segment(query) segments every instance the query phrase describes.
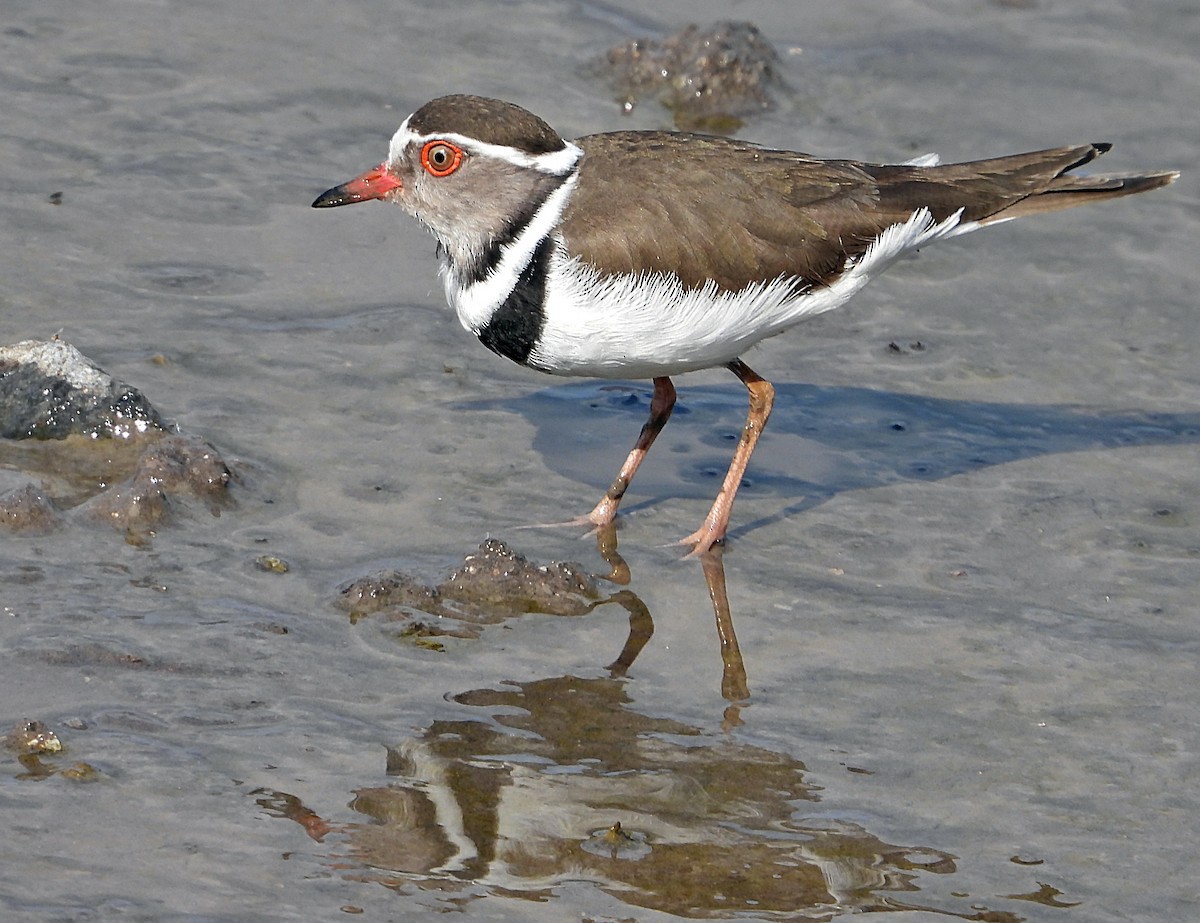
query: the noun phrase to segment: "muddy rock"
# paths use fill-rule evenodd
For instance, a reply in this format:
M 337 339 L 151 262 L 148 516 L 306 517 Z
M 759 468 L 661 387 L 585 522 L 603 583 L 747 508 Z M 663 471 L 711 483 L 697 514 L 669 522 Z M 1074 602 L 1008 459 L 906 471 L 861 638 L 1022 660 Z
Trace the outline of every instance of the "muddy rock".
M 41 341 L 26 341 L 0 348 L 0 437 L 12 439 L 61 439 L 73 434 L 94 438 L 129 438 L 151 431 L 166 431 L 166 426 L 158 413 L 138 390 L 110 376 L 68 343 L 57 339 Z
M 655 100 L 671 111 L 677 128 L 729 134 L 739 128 L 745 118 L 774 106 L 776 95 L 785 90 L 780 57 L 772 45 L 753 24 L 746 22 L 722 22 L 709 26 L 690 25 L 661 41 L 645 38 L 630 39 L 608 50 L 590 70 L 611 85 L 626 113 L 645 100 Z

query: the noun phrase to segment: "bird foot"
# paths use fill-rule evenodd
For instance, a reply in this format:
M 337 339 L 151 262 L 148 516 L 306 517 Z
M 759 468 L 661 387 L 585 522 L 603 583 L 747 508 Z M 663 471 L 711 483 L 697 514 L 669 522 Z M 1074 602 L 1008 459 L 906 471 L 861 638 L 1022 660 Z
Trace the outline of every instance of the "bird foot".
M 585 516 L 581 516 L 569 520 L 548 522 L 528 523 L 511 527 L 518 531 L 522 530 L 564 528 L 591 527 L 589 532 L 584 535 L 595 533 L 601 527 L 593 523 Z
M 512 527 L 516 530 L 562 528 L 586 528 L 586 532 L 581 537 L 585 538 L 594 535 L 599 536 L 609 530 L 615 531 L 615 520 L 610 520 L 599 522 L 592 518 L 591 514 L 584 514 L 568 520 L 542 523 L 531 523 Z
M 589 516 L 584 515 L 564 522 L 529 524 L 513 527 L 518 530 L 527 529 L 569 527 L 590 527 L 579 539 L 595 537 L 599 554 L 610 565 L 610 572 L 602 578 L 621 585 L 627 585 L 631 578 L 628 566 L 617 550 L 616 527 L 615 521 L 600 523 L 594 523 Z
M 691 550 L 684 557 L 700 557 L 711 551 L 714 545 L 723 544 L 725 540 L 724 532 L 719 533 L 711 527 L 706 523 L 693 533 L 671 544 L 675 546 L 691 546 Z

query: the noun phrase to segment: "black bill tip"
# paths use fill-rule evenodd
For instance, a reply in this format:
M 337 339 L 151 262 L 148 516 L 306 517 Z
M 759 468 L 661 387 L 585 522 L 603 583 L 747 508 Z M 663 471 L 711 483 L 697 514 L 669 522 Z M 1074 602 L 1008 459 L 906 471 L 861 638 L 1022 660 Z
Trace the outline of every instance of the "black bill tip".
M 334 207 L 353 203 L 361 200 L 361 197 L 347 191 L 344 186 L 336 186 L 324 192 L 313 201 L 311 207 L 318 208 Z

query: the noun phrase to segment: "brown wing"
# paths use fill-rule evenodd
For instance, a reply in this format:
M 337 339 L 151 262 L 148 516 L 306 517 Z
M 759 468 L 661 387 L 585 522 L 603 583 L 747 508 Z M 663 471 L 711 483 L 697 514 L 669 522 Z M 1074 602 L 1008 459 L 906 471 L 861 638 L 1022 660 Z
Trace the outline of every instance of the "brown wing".
M 577 142 L 584 149 L 579 186 L 564 217 L 563 232 L 569 250 L 604 272 L 674 271 L 689 288 L 712 280 L 724 289 L 739 290 L 752 281 L 790 275 L 811 286 L 828 282 L 888 227 L 906 220 L 923 206 L 939 221 L 962 208 L 964 220 L 984 223 L 1140 191 L 1169 183 L 1176 174 L 1165 173 L 1134 177 L 1086 177 L 1062 175 L 1107 151 L 1108 145 L 1084 145 L 961 164 L 930 167 L 874 165 L 848 161 L 823 161 L 804 154 L 764 149 L 745 142 L 671 132 L 618 132 L 584 137 Z
M 845 261 L 846 247 L 829 228 L 850 223 L 854 215 L 870 212 L 876 197 L 876 182 L 854 164 L 820 161 L 805 155 L 771 151 L 727 139 L 663 132 L 619 132 L 586 137 L 577 141 L 584 150 L 579 185 L 564 218 L 563 231 L 569 250 L 605 272 L 674 271 L 688 287 L 700 286 L 711 278 L 724 288 L 739 290 L 752 280 L 788 274 L 816 280 L 837 272 Z

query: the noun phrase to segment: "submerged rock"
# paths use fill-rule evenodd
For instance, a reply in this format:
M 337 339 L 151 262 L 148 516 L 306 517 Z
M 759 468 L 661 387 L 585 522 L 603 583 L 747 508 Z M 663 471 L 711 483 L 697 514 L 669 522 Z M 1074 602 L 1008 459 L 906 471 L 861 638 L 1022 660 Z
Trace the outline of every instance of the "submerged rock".
M 59 512 L 58 508 L 38 485 L 28 482 L 25 486 L 0 495 L 0 526 L 8 527 L 14 531 L 33 532 L 46 532 L 51 530 L 57 525 Z
M 24 771 L 14 777 L 21 780 L 41 781 L 57 775 L 75 782 L 90 782 L 100 778 L 100 772 L 88 762 L 78 762 L 68 766 L 61 766 L 56 759 L 64 752 L 64 747 L 55 732 L 42 721 L 24 718 L 3 739 L 3 747 L 14 752 Z
M 164 437 L 151 445 L 139 457 L 132 474 L 128 479 L 98 494 L 81 507 L 82 512 L 99 521 L 106 521 L 123 528 L 150 528 L 168 520 L 179 500 L 192 497 L 205 504 L 210 512 L 216 513 L 228 487 L 231 472 L 215 448 L 196 436 L 172 435 Z
M 61 439 L 73 434 L 94 438 L 128 438 L 151 431 L 164 432 L 167 428 L 158 413 L 138 390 L 110 376 L 68 343 L 57 339 L 41 341 L 31 340 L 0 348 L 0 437 L 14 439 Z
M 644 99 L 656 100 L 673 112 L 676 128 L 731 133 L 741 127 L 744 118 L 774 106 L 774 94 L 786 88 L 781 75 L 781 59 L 771 44 L 751 22 L 726 22 L 703 27 L 693 24 L 660 42 L 644 38 L 630 39 L 608 50 L 592 69 L 607 79 L 617 93 L 617 99 L 628 113 Z

